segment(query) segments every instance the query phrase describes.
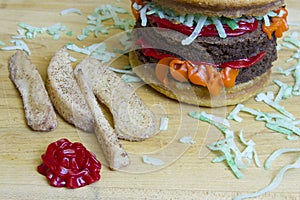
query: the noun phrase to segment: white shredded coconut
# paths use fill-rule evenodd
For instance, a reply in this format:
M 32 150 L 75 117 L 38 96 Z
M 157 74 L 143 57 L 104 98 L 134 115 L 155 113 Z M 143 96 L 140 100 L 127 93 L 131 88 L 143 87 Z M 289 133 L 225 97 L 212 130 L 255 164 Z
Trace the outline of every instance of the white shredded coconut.
M 300 152 L 300 148 L 282 148 L 284 149 L 279 149 L 275 151 L 269 156 L 265 162 L 264 167 L 267 170 L 271 168 L 272 162 L 282 154 L 287 153 L 289 153 Z
M 286 116 L 279 113 L 269 113 L 253 110 L 255 109 L 248 108 L 243 105 L 239 104 L 238 104 L 228 116 L 227 118 L 230 119 L 237 121 L 241 121 L 240 117 L 238 115 L 239 112 L 246 112 L 251 114 L 252 115 L 256 116 L 255 120 L 260 121 L 264 121 L 267 128 L 276 132 L 281 133 L 287 135 L 287 139 L 291 140 L 295 140 L 299 138 L 300 137 L 293 137 L 296 136 L 300 136 L 300 129 L 296 126 L 299 124 L 299 120 L 294 120 L 289 117 Z M 278 93 L 277 98 L 279 94 Z
M 76 39 L 82 40 L 86 39 L 93 32 L 95 37 L 98 37 L 99 33 L 104 34 L 108 34 L 110 29 L 112 29 L 117 28 L 125 31 L 129 31 L 134 25 L 134 20 L 131 18 L 124 18 L 119 16 L 119 14 L 129 14 L 129 13 L 126 9 L 108 4 L 106 5 L 100 5 L 99 7 L 95 8 L 93 12 L 89 15 L 87 17 L 87 25 L 86 27 L 82 29 L 82 33 L 76 37 L 78 38 Z M 113 20 L 113 25 L 109 26 L 105 26 L 104 22 L 109 20 Z
M 181 137 L 179 140 L 179 142 L 183 143 L 184 144 L 195 144 L 196 143 L 192 137 L 190 136 L 183 136 L 185 137 Z
M 122 80 L 127 83 L 135 83 L 143 81 L 137 76 L 132 75 L 128 74 L 123 74 L 121 77 Z
M 4 42 L 0 40 L 0 46 L 5 46 L 6 45 L 5 42 Z
M 142 157 L 144 163 L 155 166 L 161 166 L 165 164 L 162 160 L 155 158 L 144 155 Z
M 183 40 L 182 40 L 181 44 L 182 42 L 182 45 L 188 45 L 192 43 L 198 36 L 202 29 L 206 21 L 207 17 L 205 15 L 204 17 L 200 17 L 194 30 L 190 36 Z
M 168 128 L 169 118 L 165 117 L 161 117 L 160 120 L 160 130 L 162 131 L 166 131 Z
M 135 2 L 134 1 L 133 8 L 138 11 L 139 10 L 142 8 L 142 5 L 139 5 Z
M 194 25 L 194 15 L 190 14 L 189 14 L 187 15 L 186 16 L 186 21 L 184 23 L 186 26 L 191 27 Z
M 1 50 L 8 51 L 17 50 L 21 50 L 25 51 L 28 55 L 31 55 L 31 52 L 26 43 L 22 40 L 12 40 L 9 42 L 16 44 L 13 46 L 5 46 L 1 48 Z
M 103 43 L 98 43 L 90 45 L 91 46 L 81 48 L 76 45 L 72 43 L 70 43 L 66 44 L 67 49 L 70 50 L 87 55 L 89 55 L 94 58 L 101 61 L 102 63 L 106 63 L 110 61 L 114 56 L 115 58 L 115 54 L 107 51 L 106 48 L 106 44 L 102 42 Z
M 141 24 L 142 26 L 146 26 L 147 24 L 147 19 L 146 14 L 147 10 L 150 6 L 150 4 L 146 4 L 140 11 L 140 16 L 142 23 Z
M 269 17 L 268 15 L 264 15 L 263 17 L 265 25 L 265 26 L 269 27 L 267 26 L 270 26 L 270 22 Z
M 69 9 L 65 9 L 60 12 L 60 15 L 66 15 L 71 13 L 75 13 L 81 15 L 82 13 L 80 9 L 74 8 L 67 8 Z
M 226 38 L 227 36 L 222 24 L 222 23 L 217 17 L 213 17 L 212 19 L 213 23 L 216 27 L 217 30 L 220 37 L 221 38 Z
M 204 117 L 208 118 L 208 119 L 213 121 L 219 123 L 228 127 L 230 127 L 230 125 L 229 121 L 222 117 L 216 116 L 217 115 L 208 114 L 204 112 L 199 113 Z
M 110 70 L 115 72 L 118 73 L 127 74 L 131 75 L 135 75 L 135 73 L 131 70 L 117 69 L 118 68 L 109 67 Z
M 227 127 L 217 121 L 213 121 L 216 117 L 211 118 L 207 117 L 208 115 L 204 112 L 190 112 L 189 115 L 194 118 L 208 123 L 214 126 L 220 130 L 225 135 L 225 139 L 218 141 L 208 145 L 208 148 L 213 151 L 220 151 L 224 154 L 217 157 L 211 162 L 220 162 L 225 161 L 231 169 L 234 174 L 237 178 L 242 178 L 242 174 L 240 169 L 247 167 L 250 163 L 253 158 L 256 164 L 259 168 L 261 165 L 254 147 L 255 145 L 254 141 L 250 140 L 248 142 L 245 140 L 241 131 L 239 136 L 240 140 L 246 147 L 243 151 L 240 151 L 236 145 L 234 138 L 236 137 L 233 131 L 228 129 Z
M 293 164 L 287 165 L 282 168 L 269 185 L 262 189 L 256 192 L 250 194 L 246 194 L 234 197 L 233 200 L 242 200 L 244 199 L 257 197 L 262 195 L 268 192 L 273 190 L 274 189 L 279 185 L 282 180 L 284 175 L 289 169 L 293 169 L 300 168 L 300 156 L 297 161 Z

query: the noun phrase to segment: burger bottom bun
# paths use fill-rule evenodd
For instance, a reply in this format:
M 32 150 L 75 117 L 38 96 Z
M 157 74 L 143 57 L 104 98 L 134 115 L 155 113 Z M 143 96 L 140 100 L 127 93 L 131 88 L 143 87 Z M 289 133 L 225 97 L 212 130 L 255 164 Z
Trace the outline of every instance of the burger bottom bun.
M 231 88 L 226 88 L 217 96 L 211 96 L 207 88 L 188 83 L 182 83 L 170 78 L 169 78 L 167 86 L 159 81 L 156 77 L 155 72 L 155 63 L 143 63 L 137 59 L 135 52 L 134 51 L 129 53 L 129 61 L 134 71 L 145 83 L 149 85 L 157 91 L 172 99 L 178 100 L 180 102 L 206 107 L 219 107 L 238 104 L 243 102 L 256 95 L 268 84 L 271 72 L 270 70 L 263 74 L 250 81 L 243 83 L 237 85 Z

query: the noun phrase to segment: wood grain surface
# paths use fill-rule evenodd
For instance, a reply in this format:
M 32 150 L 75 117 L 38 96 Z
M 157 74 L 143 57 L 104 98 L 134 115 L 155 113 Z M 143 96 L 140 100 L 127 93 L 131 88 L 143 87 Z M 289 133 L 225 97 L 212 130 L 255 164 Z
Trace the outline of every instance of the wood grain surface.
M 207 145 L 224 137 L 221 132 L 205 123 L 190 118 L 187 113 L 191 111 L 201 111 L 226 116 L 234 107 L 211 109 L 182 104 L 166 98 L 154 91 L 143 83 L 134 84 L 137 92 L 145 102 L 154 111 L 158 118 L 164 116 L 169 118 L 169 130 L 158 132 L 156 136 L 143 142 L 131 142 L 121 141 L 131 158 L 131 165 L 119 171 L 112 171 L 108 169 L 99 145 L 94 134 L 82 132 L 66 122 L 58 116 L 58 127 L 52 132 L 34 132 L 26 125 L 22 100 L 18 91 L 8 77 L 8 59 L 15 51 L 0 51 L 0 57 L 0 199 L 125 199 L 194 199 L 221 200 L 230 199 L 239 194 L 254 192 L 268 185 L 283 166 L 294 162 L 299 157 L 299 153 L 291 153 L 283 155 L 275 161 L 270 170 L 259 168 L 253 163 L 247 168 L 242 170 L 243 178 L 238 180 L 229 169 L 225 162 L 217 163 L 210 162 L 219 154 L 207 150 Z M 115 41 L 117 33 L 123 33 L 120 29 L 111 29 L 108 35 L 91 36 L 82 41 L 78 41 L 76 37 L 86 25 L 87 17 L 96 6 L 110 4 L 130 9 L 129 1 L 123 0 L 119 1 L 111 0 L 92 1 L 66 0 L 39 1 L 27 0 L 0 0 L 0 40 L 9 45 L 12 36 L 17 35 L 18 23 L 22 22 L 38 27 L 51 26 L 58 22 L 74 32 L 72 37 L 62 34 L 58 40 L 54 40 L 47 34 L 39 34 L 36 38 L 25 40 L 31 51 L 30 59 L 37 67 L 44 81 L 45 80 L 47 67 L 51 58 L 57 50 L 68 42 L 72 42 L 80 46 L 86 46 L 104 41 Z M 37 166 L 42 162 L 41 157 L 48 145 L 61 138 L 67 138 L 73 142 L 78 141 L 84 144 L 90 151 L 94 152 L 103 165 L 101 172 L 101 180 L 91 185 L 78 189 L 57 188 L 50 186 L 46 178 L 37 172 Z M 257 143 L 256 149 L 259 157 L 262 162 L 274 151 L 281 148 L 300 148 L 300 140 L 290 141 L 282 134 L 273 132 L 266 128 L 263 122 L 255 121 L 253 116 L 242 113 L 244 121 L 240 123 L 230 121 L 232 130 L 237 133 L 243 128 L 246 140 L 251 139 Z M 273 200 L 292 199 L 300 199 L 300 169 L 288 170 L 280 185 L 272 191 L 257 198 Z M 283 48 L 279 52 L 279 58 L 274 64 L 271 80 L 278 79 L 291 85 L 295 83 L 292 76 L 283 76 L 276 73 L 277 67 L 288 68 L 296 63 L 285 61 L 296 51 Z M 287 5 L 289 12 L 289 21 L 293 23 L 300 23 L 300 7 L 299 0 L 287 0 Z M 295 96 L 282 101 L 281 105 L 300 119 L 300 97 Z M 166 164 L 162 166 L 153 166 L 144 164 L 141 159 L 142 155 L 148 155 L 163 160 Z M 248 107 L 270 112 L 274 110 L 262 103 L 251 99 L 243 104 Z M 128 64 L 127 56 L 120 56 L 110 65 L 120 68 Z M 72 13 L 61 17 L 60 11 L 69 8 L 77 8 L 82 11 L 82 15 Z M 183 136 L 193 136 L 196 144 L 188 145 L 177 142 Z M 271 81 L 264 91 L 278 92 L 278 87 Z M 300 31 L 300 26 L 291 26 L 285 37 L 295 31 Z M 79 62 L 86 55 L 70 52 Z M 238 147 L 245 148 L 238 142 Z M 132 17 L 127 14 L 123 17 Z M 111 115 L 106 114 L 111 120 Z

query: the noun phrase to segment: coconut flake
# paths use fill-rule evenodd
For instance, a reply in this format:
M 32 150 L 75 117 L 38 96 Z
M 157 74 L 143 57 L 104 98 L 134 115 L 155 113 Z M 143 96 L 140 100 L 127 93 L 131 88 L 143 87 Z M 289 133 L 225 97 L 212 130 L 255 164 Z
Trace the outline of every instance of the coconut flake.
M 283 108 L 285 107 L 283 107 L 277 103 L 271 100 L 266 94 L 262 93 L 261 93 L 256 96 L 255 100 L 259 102 L 263 101 L 264 102 L 268 105 L 272 107 L 281 113 L 292 119 L 295 119 L 294 115 L 289 112 L 288 111 Z
M 109 67 L 110 70 L 115 72 L 118 73 L 127 74 L 131 75 L 135 75 L 135 74 L 132 70 L 120 69 L 115 68 L 111 67 Z
M 29 55 L 31 55 L 31 52 L 29 48 L 26 43 L 22 40 L 12 40 L 9 42 L 16 44 L 13 46 L 6 46 L 1 48 L 1 50 L 8 51 L 18 50 L 22 50 L 26 52 Z
M 181 137 L 179 140 L 179 142 L 183 143 L 184 144 L 195 144 L 196 143 L 192 137 L 190 136 L 183 136 L 185 137 Z
M 273 161 L 277 158 L 282 154 L 287 153 L 300 152 L 300 148 L 282 148 L 284 149 L 279 149 L 275 151 L 269 156 L 265 162 L 264 166 L 266 170 L 270 169 Z
M 264 15 L 263 18 L 265 25 L 266 26 L 268 26 L 266 27 L 270 26 L 270 20 L 268 14 L 266 15 Z
M 220 130 L 225 135 L 225 139 L 209 144 L 208 148 L 213 151 L 220 151 L 224 154 L 216 158 L 211 162 L 218 162 L 225 161 L 232 171 L 237 178 L 242 178 L 242 174 L 240 169 L 247 167 L 250 163 L 252 158 L 255 157 L 255 162 L 257 166 L 261 166 L 260 162 L 259 162 L 257 154 L 254 147 L 255 143 L 251 140 L 246 142 L 242 134 L 242 130 L 240 133 L 240 139 L 246 147 L 243 152 L 240 151 L 235 143 L 234 138 L 234 132 L 226 127 L 222 124 L 207 117 L 208 115 L 204 112 L 190 112 L 189 115 L 194 118 L 208 123 L 214 126 Z M 243 161 L 246 160 L 246 162 Z
M 161 117 L 160 120 L 160 129 L 161 131 L 165 131 L 169 128 L 168 127 L 169 118 L 165 117 Z
M 220 37 L 221 38 L 226 38 L 227 36 L 225 30 L 221 21 L 222 20 L 220 20 L 216 17 L 212 17 L 214 18 L 211 18 L 213 22 L 213 23 L 216 27 L 217 30 Z
M 127 83 L 135 83 L 143 81 L 138 77 L 133 75 L 127 74 L 123 74 L 121 77 L 122 80 Z
M 74 8 L 67 8 L 69 9 L 65 9 L 60 12 L 60 15 L 66 15 L 72 13 L 78 14 L 81 15 L 82 13 L 80 9 Z
M 140 11 L 141 25 L 145 27 L 147 24 L 147 18 L 146 13 L 147 11 L 150 6 L 150 4 L 146 4 Z
M 238 114 L 242 109 L 242 108 L 246 107 L 242 104 L 237 104 L 235 108 L 230 112 L 227 118 L 227 119 L 232 120 L 234 120 L 238 122 L 242 122 L 243 119 L 242 118 L 238 116 Z
M 233 198 L 233 200 L 242 200 L 244 199 L 257 197 L 262 195 L 268 192 L 273 190 L 274 189 L 279 185 L 282 180 L 284 175 L 289 169 L 293 169 L 300 168 L 300 158 L 298 158 L 298 159 L 295 163 L 288 165 L 284 166 L 275 177 L 269 185 L 262 189 L 256 192 L 249 194 L 240 195 Z
M 155 166 L 161 166 L 165 164 L 162 160 L 155 158 L 144 155 L 142 157 L 144 163 Z
M 182 45 L 188 45 L 192 43 L 198 36 L 202 29 L 205 24 L 207 17 L 205 16 L 201 16 L 197 22 L 197 24 L 194 30 L 190 36 L 183 40 L 181 42 Z

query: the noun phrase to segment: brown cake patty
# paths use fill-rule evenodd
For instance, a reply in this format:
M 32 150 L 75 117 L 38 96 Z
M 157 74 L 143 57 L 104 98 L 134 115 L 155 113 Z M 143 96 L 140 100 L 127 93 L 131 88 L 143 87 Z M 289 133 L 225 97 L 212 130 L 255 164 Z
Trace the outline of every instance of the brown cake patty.
M 137 75 L 157 91 L 171 98 L 187 103 L 203 106 L 213 107 L 231 105 L 243 102 L 261 91 L 268 82 L 273 62 L 277 59 L 276 40 L 288 29 L 286 21 L 287 11 L 282 1 L 264 1 L 260 0 L 236 1 L 178 0 L 173 1 L 167 0 L 154 0 L 150 1 L 132 0 L 132 7 L 136 20 L 136 24 L 132 32 L 134 47 L 130 55 L 130 61 Z M 233 15 L 231 11 L 233 8 L 237 9 Z M 214 6 L 215 12 L 210 10 Z M 249 11 L 253 8 L 255 12 Z
M 142 28 L 139 22 L 137 22 L 136 28 L 133 32 L 135 38 L 142 38 L 144 42 L 153 47 L 157 50 L 163 52 L 188 60 L 209 62 L 216 63 L 226 62 L 245 58 L 253 56 L 262 52 L 266 52 L 266 54 L 261 61 L 257 62 L 251 67 L 240 70 L 235 83 L 237 84 L 246 82 L 268 71 L 272 66 L 272 62 L 277 59 L 276 42 L 276 38 L 269 40 L 264 32 L 260 28 L 248 34 L 243 35 L 240 37 L 228 37 L 224 39 L 217 37 L 198 37 L 192 45 L 186 46 L 182 46 L 181 41 L 185 36 L 175 31 L 161 31 L 160 29 L 152 28 Z M 136 54 L 139 60 L 143 63 L 158 63 L 157 59 L 150 57 L 144 55 L 141 50 L 141 46 L 137 46 Z M 149 23 L 146 27 L 154 27 L 155 25 Z

